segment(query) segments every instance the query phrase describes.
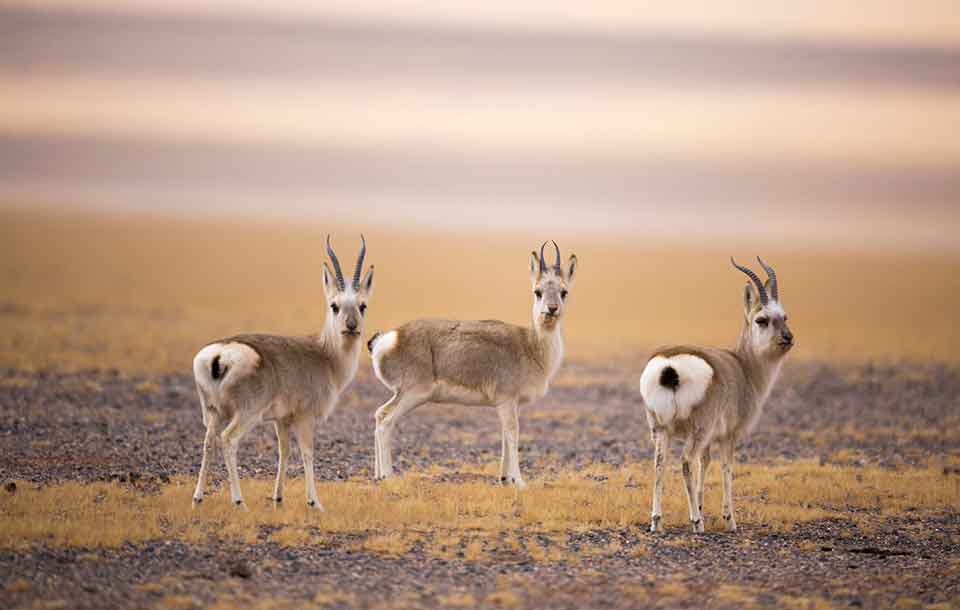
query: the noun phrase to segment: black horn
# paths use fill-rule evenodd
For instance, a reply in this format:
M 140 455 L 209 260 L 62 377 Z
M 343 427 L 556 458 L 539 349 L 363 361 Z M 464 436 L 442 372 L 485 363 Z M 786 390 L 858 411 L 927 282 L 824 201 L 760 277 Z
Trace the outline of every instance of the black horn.
M 364 236 L 361 233 L 361 246 L 352 281 L 352 286 L 355 291 L 359 291 L 361 277 L 362 267 L 366 249 Z
M 731 256 L 731 262 L 733 266 L 748 276 L 754 283 L 758 291 L 760 299 L 762 305 L 766 306 L 768 304 L 769 300 L 766 290 L 761 280 L 753 271 L 748 268 L 738 265 Z
M 555 250 L 556 257 L 556 261 L 554 265 L 554 269 L 557 275 L 562 275 L 561 270 L 561 257 L 559 248 L 555 241 L 551 240 L 554 246 Z
M 770 295 L 773 300 L 779 302 L 778 280 L 777 279 L 776 273 L 773 268 L 768 265 L 758 256 L 757 259 L 759 263 L 769 278 L 770 284 Z
M 540 250 L 539 267 L 540 273 L 543 273 L 547 271 L 546 263 L 544 257 L 544 249 L 547 242 L 545 241 L 541 246 Z
M 344 279 L 339 261 L 330 243 L 330 237 L 328 233 L 327 240 L 327 253 L 332 263 L 336 276 L 337 283 L 341 291 L 345 291 L 345 284 Z

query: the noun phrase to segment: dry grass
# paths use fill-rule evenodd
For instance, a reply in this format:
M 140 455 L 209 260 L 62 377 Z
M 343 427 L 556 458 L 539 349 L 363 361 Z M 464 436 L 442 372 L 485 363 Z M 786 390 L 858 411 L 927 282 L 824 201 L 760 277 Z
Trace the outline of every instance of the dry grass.
M 310 332 L 321 326 L 323 313 L 319 268 L 323 259 L 322 234 L 333 230 L 344 258 L 354 256 L 357 229 L 106 217 L 2 210 L 0 218 L 0 366 L 65 368 L 114 367 L 127 371 L 188 371 L 191 356 L 206 340 L 243 331 Z M 800 343 L 796 356 L 843 361 L 910 358 L 960 362 L 960 325 L 922 322 L 949 319 L 960 307 L 960 260 L 955 256 L 765 251 L 783 278 L 783 293 Z M 748 261 L 751 250 L 715 251 L 590 243 L 558 236 L 565 249 L 575 249 L 582 263 L 567 326 L 571 355 L 577 358 L 635 352 L 670 340 L 728 344 L 738 331 L 742 278 L 728 267 L 729 253 Z M 369 261 L 377 265 L 377 292 L 372 303 L 368 329 L 387 328 L 417 317 L 498 318 L 527 324 L 530 305 L 526 255 L 540 236 L 445 236 L 368 230 Z M 464 262 L 471 261 L 476 273 L 463 274 Z
M 40 544 L 82 547 L 114 546 L 156 539 L 180 539 L 199 543 L 209 538 L 255 542 L 269 526 L 271 539 L 290 546 L 325 544 L 332 535 L 347 533 L 367 535 L 358 549 L 399 556 L 423 540 L 425 550 L 453 556 L 461 552 L 465 560 L 481 561 L 507 553 L 545 561 L 564 561 L 564 534 L 593 529 L 644 526 L 648 515 L 649 489 L 646 465 L 633 465 L 618 469 L 595 467 L 588 472 L 565 472 L 548 480 L 536 481 L 523 493 L 482 482 L 461 484 L 436 482 L 421 472 L 379 484 L 358 480 L 320 484 L 320 494 L 328 511 L 319 515 L 296 502 L 277 510 L 268 500 L 251 501 L 248 511 L 233 508 L 223 491 L 214 494 L 196 510 L 191 510 L 191 481 L 180 477 L 154 495 L 110 483 L 68 483 L 40 488 L 19 481 L 19 493 L 0 496 L 0 548 L 15 548 Z M 738 519 L 744 524 L 759 524 L 775 530 L 789 530 L 797 523 L 828 518 L 847 519 L 867 528 L 889 516 L 936 514 L 955 511 L 960 502 L 960 477 L 944 475 L 941 467 L 892 470 L 819 465 L 811 460 L 770 466 L 749 464 L 737 473 Z M 686 512 L 678 475 L 672 472 L 665 498 L 665 516 L 668 526 L 686 527 Z M 717 480 L 708 482 L 708 529 L 722 530 L 717 510 L 721 497 Z M 243 485 L 248 499 L 267 498 L 272 484 L 269 480 L 246 480 Z M 289 498 L 302 496 L 302 479 L 292 480 Z M 621 550 L 616 543 L 589 552 L 609 555 Z M 548 536 L 545 545 L 528 537 L 534 533 Z M 587 477 L 598 472 L 609 478 L 601 483 Z M 641 482 L 639 487 L 625 487 L 630 478 Z

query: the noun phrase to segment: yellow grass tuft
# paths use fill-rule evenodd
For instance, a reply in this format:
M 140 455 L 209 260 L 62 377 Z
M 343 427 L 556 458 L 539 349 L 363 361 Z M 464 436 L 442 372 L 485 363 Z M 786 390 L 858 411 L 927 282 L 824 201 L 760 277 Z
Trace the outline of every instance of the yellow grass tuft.
M 444 606 L 470 608 L 475 607 L 478 605 L 475 597 L 469 593 L 455 593 L 447 595 L 440 595 L 437 599 L 440 604 Z
M 486 597 L 485 601 L 496 606 L 510 608 L 518 606 L 521 601 L 518 595 L 509 590 L 504 590 L 492 593 Z
M 16 548 L 38 544 L 79 547 L 114 547 L 125 543 L 170 538 L 197 542 L 212 538 L 254 543 L 267 526 L 272 540 L 290 546 L 325 544 L 332 533 L 365 534 L 359 548 L 375 553 L 402 554 L 421 541 L 427 551 L 453 557 L 461 551 L 467 561 L 482 561 L 491 556 L 524 555 L 539 561 L 563 560 L 567 532 L 646 526 L 650 496 L 648 464 L 616 468 L 601 466 L 582 472 L 563 471 L 548 481 L 535 481 L 522 493 L 485 482 L 448 483 L 417 473 L 378 484 L 363 480 L 321 483 L 318 488 L 328 512 L 318 514 L 296 501 L 277 509 L 267 498 L 273 481 L 255 479 L 242 481 L 250 510 L 239 510 L 230 503 L 226 490 L 215 491 L 195 511 L 191 507 L 192 480 L 180 476 L 154 494 L 108 482 L 84 484 L 69 482 L 40 488 L 18 480 L 19 493 L 0 495 L 0 548 Z M 897 514 L 917 516 L 953 511 L 960 502 L 960 476 L 944 475 L 941 467 L 888 469 L 834 465 L 820 466 L 813 460 L 771 465 L 747 465 L 736 471 L 738 521 L 784 531 L 798 523 L 828 518 L 849 520 L 865 528 Z M 678 473 L 671 470 L 664 499 L 664 516 L 667 527 L 687 528 L 686 509 Z M 721 532 L 719 480 L 708 480 L 706 509 L 708 529 Z M 294 479 L 287 497 L 303 496 L 303 479 Z M 620 550 L 617 542 L 589 552 L 612 555 Z M 547 537 L 552 544 L 541 545 L 532 533 Z M 677 543 L 698 544 L 699 538 L 677 539 Z

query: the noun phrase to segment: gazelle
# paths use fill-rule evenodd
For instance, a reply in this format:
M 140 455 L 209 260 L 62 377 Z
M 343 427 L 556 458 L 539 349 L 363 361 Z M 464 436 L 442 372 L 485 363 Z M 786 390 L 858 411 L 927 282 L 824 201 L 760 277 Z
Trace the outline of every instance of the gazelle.
M 776 272 L 757 257 L 768 277 L 766 284 L 751 270 L 738 264 L 731 258 L 734 267 L 746 274 L 752 283 L 747 283 L 744 294 L 744 324 L 736 347 L 732 350 L 705 347 L 673 346 L 655 351 L 641 375 L 641 392 L 646 405 L 646 414 L 655 447 L 651 532 L 660 529 L 664 465 L 670 437 L 684 438 L 681 466 L 693 532 L 703 532 L 702 512 L 704 480 L 710 461 L 711 443 L 719 449 L 723 473 L 723 517 L 729 531 L 736 531 L 732 494 L 732 470 L 736 443 L 754 428 L 771 389 L 778 376 L 784 358 L 794 344 L 794 336 L 787 324 L 787 316 L 780 302 Z M 691 463 L 699 463 L 699 472 L 695 487 Z
M 556 262 L 548 267 L 543 254 L 545 242 L 538 253 L 531 252 L 530 273 L 533 296 L 533 327 L 523 327 L 492 320 L 472 321 L 454 321 L 437 319 L 417 320 L 385 333 L 377 333 L 369 342 L 375 374 L 395 394 L 375 412 L 375 478 L 384 479 L 393 476 L 391 445 L 394 428 L 401 418 L 424 403 L 437 402 L 497 408 L 502 433 L 500 482 L 510 482 L 522 489 L 525 485 L 520 470 L 518 451 L 519 431 L 518 408 L 543 396 L 561 364 L 563 356 L 563 317 L 577 267 L 577 257 L 572 255 L 563 269 L 559 249 L 555 242 Z
M 324 263 L 321 271 L 328 310 L 322 332 L 318 335 L 290 337 L 260 334 L 239 335 L 208 344 L 194 357 L 193 368 L 206 431 L 199 477 L 193 498 L 194 506 L 202 501 L 209 466 L 218 430 L 226 424 L 220 435 L 234 504 L 243 505 L 238 472 L 237 453 L 240 440 L 258 422 L 273 422 L 278 440 L 278 470 L 272 500 L 281 503 L 289 454 L 291 430 L 296 434 L 305 471 L 307 505 L 323 511 L 317 496 L 313 460 L 314 432 L 318 416 L 323 422 L 332 413 L 342 392 L 352 380 L 356 371 L 362 344 L 363 319 L 372 290 L 374 270 L 372 265 L 361 281 L 361 274 L 366 247 L 363 239 L 351 284 L 346 284 L 328 235 L 327 252 L 336 274 Z

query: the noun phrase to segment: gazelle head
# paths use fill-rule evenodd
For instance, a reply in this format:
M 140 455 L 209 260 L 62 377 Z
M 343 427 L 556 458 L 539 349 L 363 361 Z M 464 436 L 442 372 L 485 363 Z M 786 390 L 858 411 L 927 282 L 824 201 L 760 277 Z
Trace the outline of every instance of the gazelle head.
M 361 234 L 361 247 L 352 279 L 349 284 L 345 282 L 339 261 L 330 243 L 329 234 L 327 240 L 327 252 L 335 273 L 331 273 L 330 268 L 324 262 L 322 272 L 328 310 L 326 321 L 328 330 L 341 337 L 348 343 L 361 337 L 363 332 L 363 323 L 368 301 L 372 293 L 374 270 L 372 264 L 361 280 L 361 275 L 365 251 L 365 240 Z
M 757 356 L 775 359 L 784 356 L 794 345 L 794 336 L 789 327 L 787 315 L 779 300 L 779 290 L 777 277 L 774 269 L 757 257 L 759 263 L 769 278 L 765 283 L 750 269 L 739 265 L 731 258 L 734 267 L 746 274 L 750 280 L 746 285 L 744 295 L 745 317 L 744 336 L 745 342 Z
M 548 266 L 544 258 L 544 251 L 547 241 L 540 248 L 539 257 L 536 251 L 531 252 L 530 269 L 534 297 L 533 306 L 533 315 L 534 323 L 540 327 L 549 330 L 555 328 L 563 316 L 569 291 L 572 287 L 577 265 L 577 259 L 575 255 L 570 256 L 566 268 L 562 267 L 559 247 L 553 242 L 556 257 L 553 265 Z

